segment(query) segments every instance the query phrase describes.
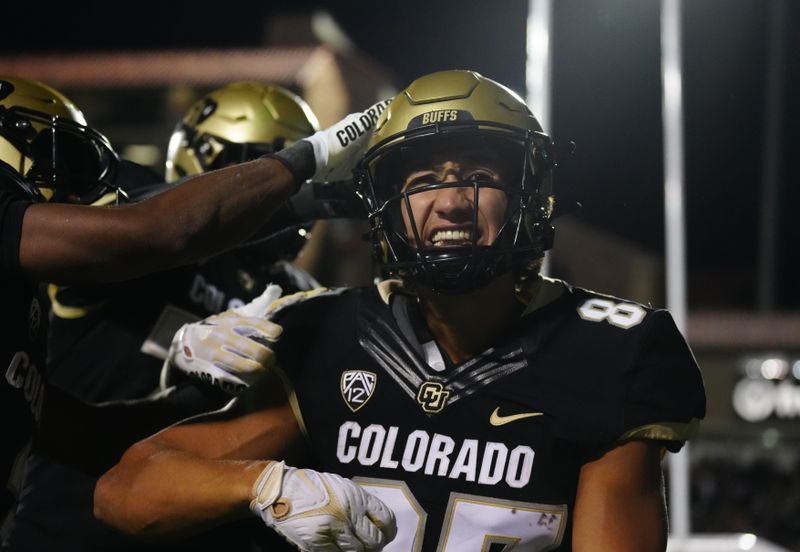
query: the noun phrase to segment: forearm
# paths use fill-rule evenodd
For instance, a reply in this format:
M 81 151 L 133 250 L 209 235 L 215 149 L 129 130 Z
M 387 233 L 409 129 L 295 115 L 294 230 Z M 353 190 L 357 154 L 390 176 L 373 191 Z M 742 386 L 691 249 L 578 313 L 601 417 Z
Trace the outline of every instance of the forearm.
M 180 263 L 193 262 L 218 253 L 248 238 L 261 228 L 296 189 L 296 183 L 290 172 L 280 163 L 273 159 L 260 159 L 204 174 L 188 180 L 180 186 L 135 207 L 161 210 L 161 219 L 167 221 L 167 227 L 160 231 L 167 237 L 164 244 L 167 253 L 178 256 L 165 260 Z M 170 251 L 170 244 L 179 244 L 176 251 Z M 186 206 L 175 213 L 175 204 Z
M 143 202 L 118 208 L 96 208 L 72 205 L 43 204 L 31 206 L 25 214 L 20 249 L 20 263 L 24 271 L 39 279 L 64 283 L 77 281 L 94 282 L 122 280 L 200 260 L 230 248 L 255 233 L 296 188 L 295 178 L 281 163 L 273 159 L 260 159 L 254 161 L 199 175 L 168 191 Z
M 95 489 L 94 510 L 96 517 L 124 532 L 141 536 L 183 535 L 207 529 L 226 521 L 251 515 L 249 509 L 252 486 L 268 462 L 204 459 L 170 448 L 160 446 L 156 440 L 146 440 L 135 445 L 125 453 L 119 464 L 101 477 Z
M 186 533 L 201 530 L 230 519 L 248 515 L 251 487 L 267 462 L 252 460 L 273 458 L 290 459 L 301 454 L 302 437 L 282 388 L 269 377 L 265 378 L 234 403 L 219 411 L 186 420 L 134 445 L 126 451 L 117 465 L 99 479 L 95 492 L 95 510 L 98 517 L 121 530 L 142 535 Z

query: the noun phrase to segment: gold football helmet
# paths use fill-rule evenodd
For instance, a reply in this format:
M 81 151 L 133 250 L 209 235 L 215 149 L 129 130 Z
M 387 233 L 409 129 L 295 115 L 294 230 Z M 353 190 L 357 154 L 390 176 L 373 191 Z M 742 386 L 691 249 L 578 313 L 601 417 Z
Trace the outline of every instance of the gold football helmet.
M 4 177 L 12 180 L 34 200 L 53 201 L 91 202 L 113 187 L 112 180 L 119 160 L 105 136 L 88 126 L 82 112 L 64 95 L 43 83 L 15 77 L 0 77 L 0 165 L 0 169 Z
M 171 137 L 167 154 L 166 177 L 169 181 L 257 158 L 263 154 L 275 152 L 319 130 L 316 117 L 303 99 L 280 86 L 250 82 L 236 82 L 210 93 L 192 105 L 176 128 Z
M 356 180 L 369 215 L 375 255 L 385 269 L 404 278 L 419 281 L 439 293 L 463 293 L 480 287 L 509 269 L 530 266 L 553 244 L 551 175 L 553 167 L 551 141 L 522 99 L 507 87 L 471 71 L 452 70 L 434 73 L 417 79 L 396 97 L 380 117 L 364 158 L 356 170 Z M 508 205 L 502 227 L 489 245 L 478 245 L 478 231 L 471 232 L 471 243 L 453 247 L 426 246 L 411 209 L 409 196 L 451 186 L 471 189 L 473 228 L 477 228 L 478 207 L 481 189 L 494 188 L 505 192 Z M 403 176 L 421 159 L 443 149 L 450 151 L 490 151 L 499 155 L 510 168 L 502 183 L 476 176 L 465 181 L 416 185 L 410 190 L 403 189 Z

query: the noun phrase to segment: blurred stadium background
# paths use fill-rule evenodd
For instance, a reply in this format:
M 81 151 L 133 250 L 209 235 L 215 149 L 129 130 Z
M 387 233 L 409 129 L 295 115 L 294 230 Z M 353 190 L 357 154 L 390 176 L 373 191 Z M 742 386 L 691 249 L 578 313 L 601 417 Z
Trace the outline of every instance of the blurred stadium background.
M 276 82 L 304 95 L 324 126 L 399 89 L 418 75 L 441 69 L 469 67 L 512 87 L 538 104 L 541 84 L 530 71 L 543 35 L 532 16 L 546 6 L 549 108 L 544 125 L 557 142 L 576 141 L 576 155 L 562 161 L 556 185 L 561 216 L 549 273 L 579 285 L 661 306 L 666 305 L 664 130 L 662 122 L 662 9 L 668 0 L 557 0 L 353 2 L 261 2 L 230 0 L 223 2 L 96 2 L 7 5 L 0 40 L 0 73 L 39 79 L 65 91 L 124 156 L 163 172 L 164 156 L 172 128 L 193 100 L 226 82 L 245 79 Z M 675 540 L 670 550 L 768 550 L 764 539 L 800 552 L 800 227 L 796 214 L 800 201 L 800 2 L 789 0 L 683 0 L 679 32 L 681 36 L 687 305 L 686 333 L 703 370 L 709 398 L 708 417 L 690 450 L 690 525 L 692 534 L 732 534 L 727 540 L 684 548 Z M 326 285 L 369 283 L 372 269 L 359 223 L 335 222 L 319 233 L 317 254 L 301 259 Z

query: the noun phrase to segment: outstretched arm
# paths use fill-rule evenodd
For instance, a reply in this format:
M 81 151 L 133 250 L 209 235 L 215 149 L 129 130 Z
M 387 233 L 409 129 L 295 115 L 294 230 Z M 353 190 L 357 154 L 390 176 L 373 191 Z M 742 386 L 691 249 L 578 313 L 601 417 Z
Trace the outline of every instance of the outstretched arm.
M 363 113 L 352 114 L 331 127 L 298 142 L 270 158 L 263 158 L 192 177 L 176 187 L 137 204 L 104 208 L 59 204 L 34 204 L 27 208 L 23 219 L 19 251 L 19 263 L 23 272 L 39 280 L 58 283 L 119 281 L 201 260 L 219 253 L 252 236 L 296 190 L 299 184 L 309 178 L 322 181 L 348 179 L 370 136 L 377 118 L 387 102 L 380 102 Z M 343 140 L 345 128 L 355 126 L 358 131 L 355 140 Z
M 296 183 L 292 173 L 276 159 L 260 159 L 199 175 L 164 193 L 137 204 L 106 208 L 61 204 L 33 204 L 25 213 L 20 244 L 20 264 L 23 271 L 41 280 L 65 283 L 77 281 L 94 282 L 122 280 L 200 260 L 220 252 L 251 236 L 294 191 Z

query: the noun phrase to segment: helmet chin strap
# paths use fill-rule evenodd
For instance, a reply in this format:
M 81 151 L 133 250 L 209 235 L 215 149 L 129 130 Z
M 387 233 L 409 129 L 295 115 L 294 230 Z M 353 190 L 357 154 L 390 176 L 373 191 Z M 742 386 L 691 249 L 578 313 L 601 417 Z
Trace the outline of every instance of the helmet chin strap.
M 505 254 L 487 250 L 481 255 L 471 254 L 467 261 L 428 261 L 420 266 L 420 273 L 419 281 L 437 294 L 454 295 L 468 293 L 483 287 L 502 274 L 510 270 L 510 263 L 503 261 Z

